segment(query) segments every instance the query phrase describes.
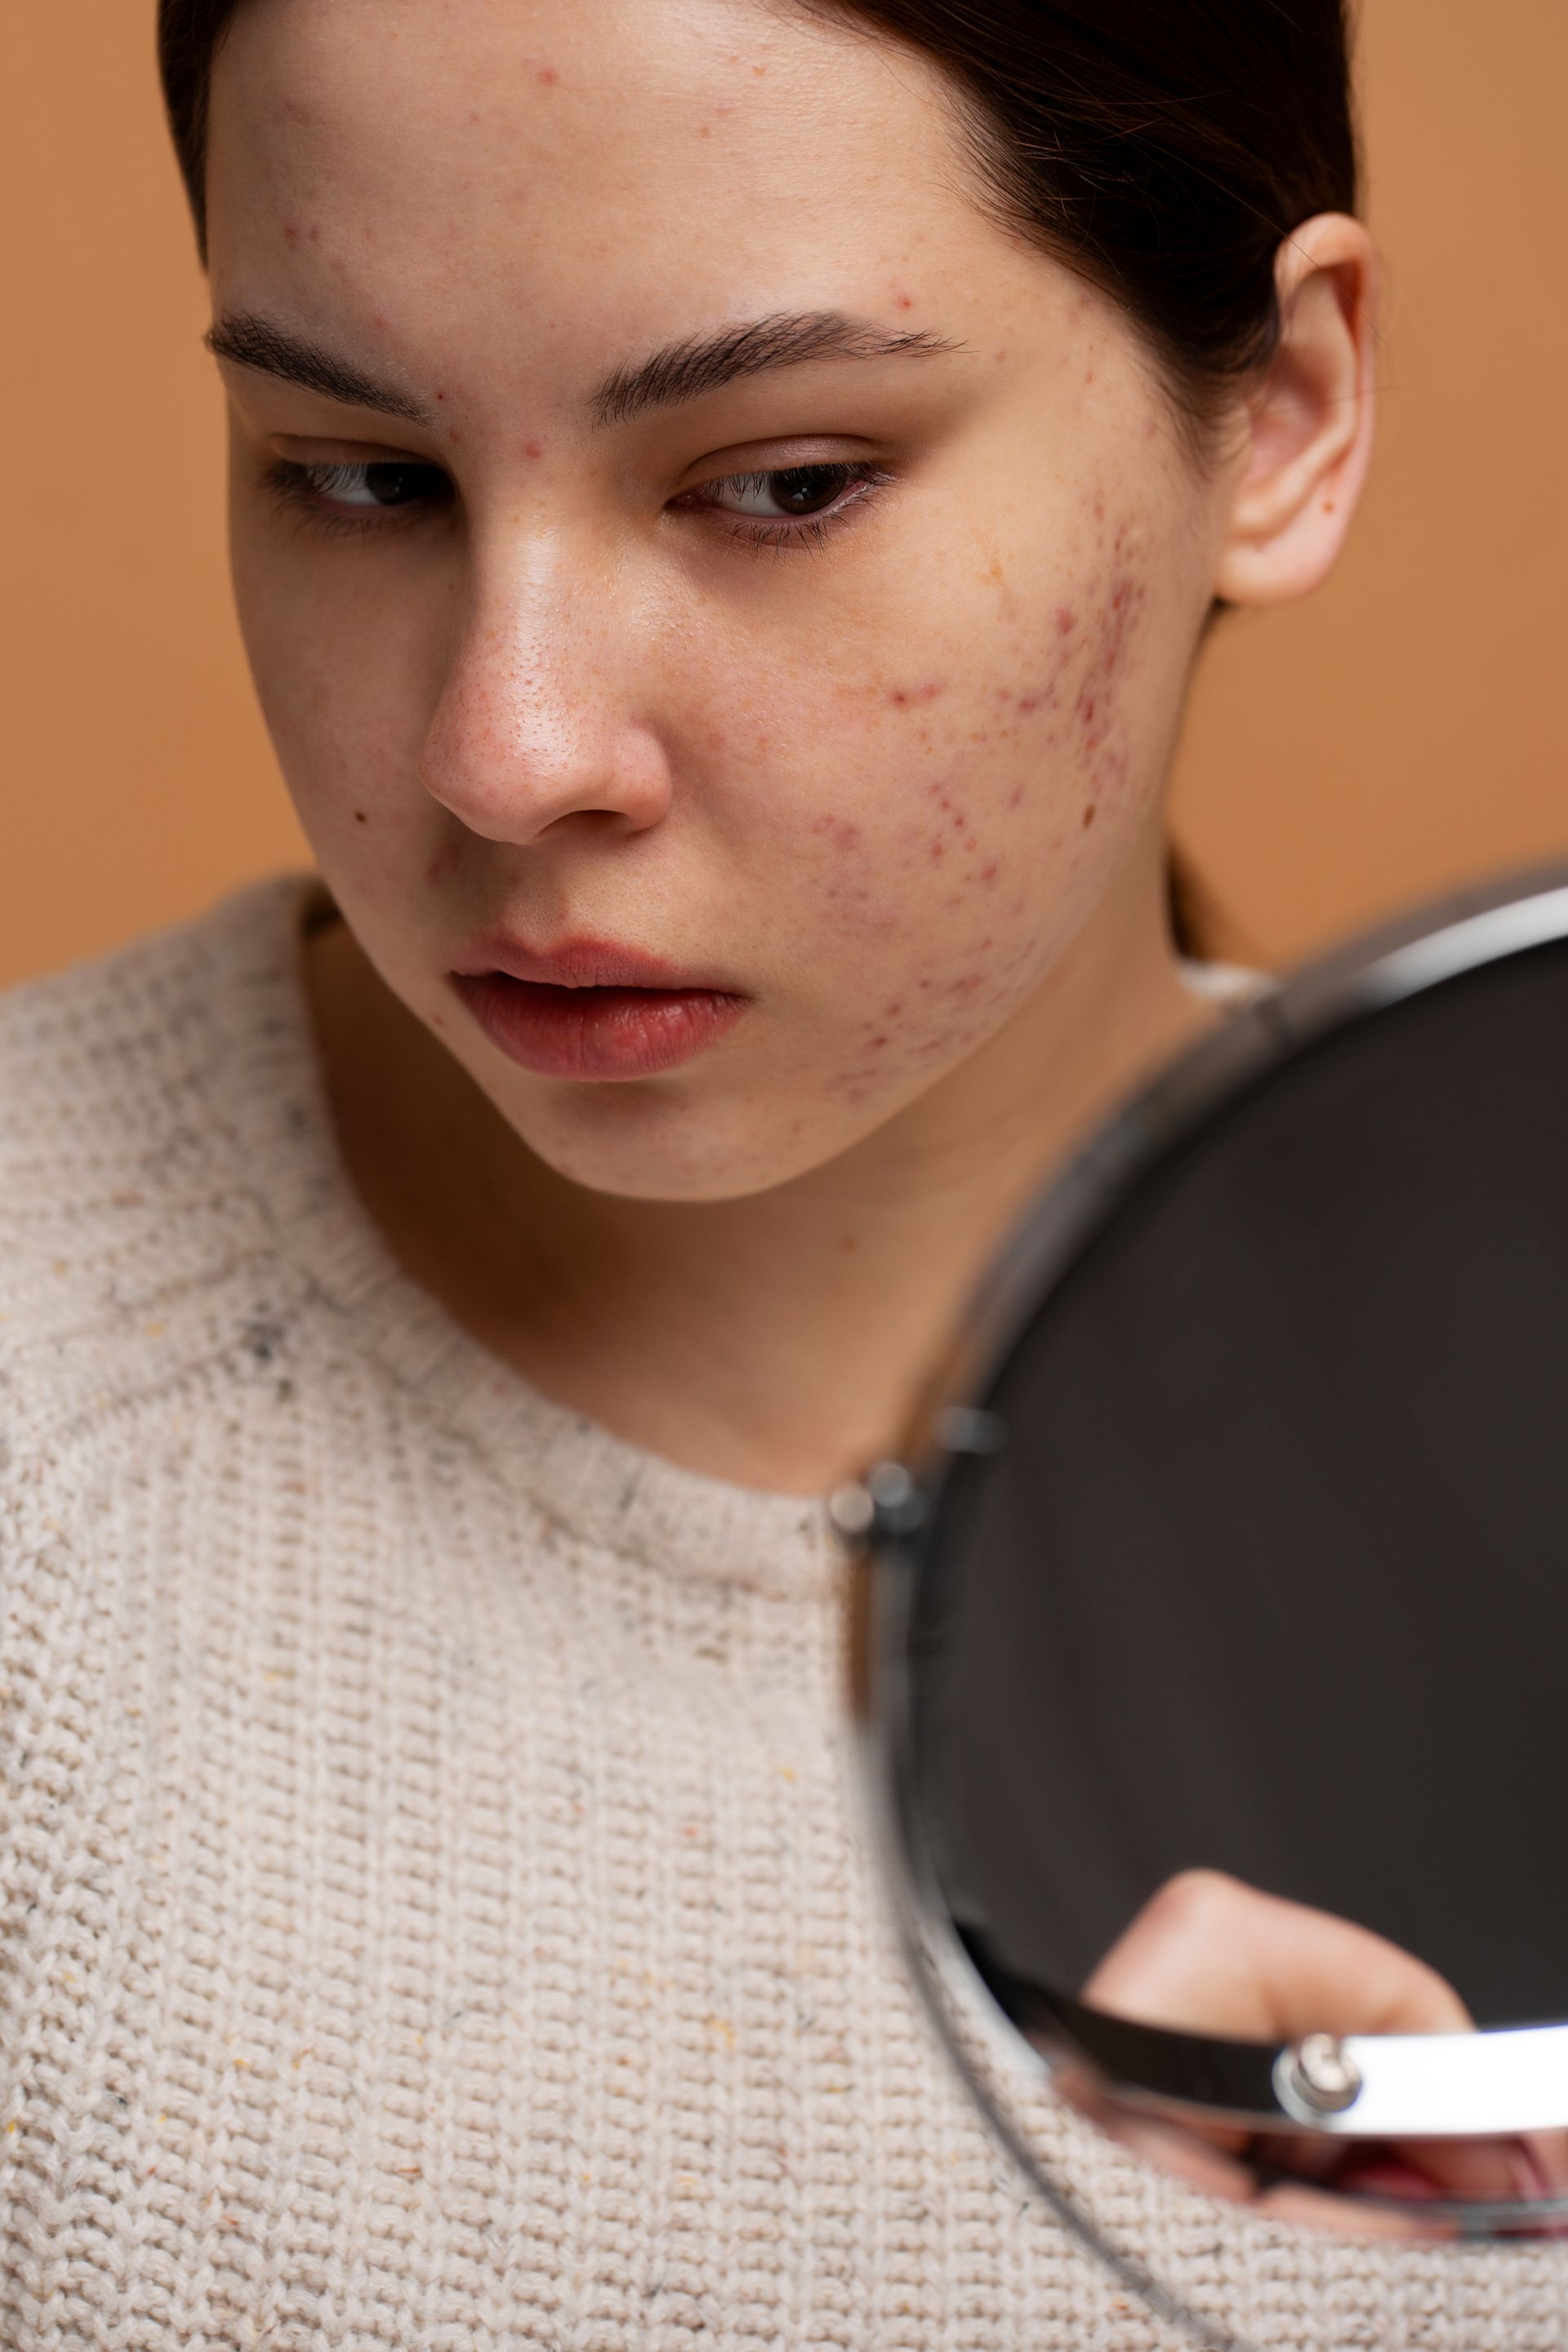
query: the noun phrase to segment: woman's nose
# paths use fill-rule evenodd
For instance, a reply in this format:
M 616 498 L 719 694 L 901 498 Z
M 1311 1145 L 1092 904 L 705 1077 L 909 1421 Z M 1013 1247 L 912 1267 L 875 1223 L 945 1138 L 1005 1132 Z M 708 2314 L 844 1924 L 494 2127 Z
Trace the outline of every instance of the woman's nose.
M 497 841 L 528 843 L 567 817 L 592 815 L 635 833 L 657 824 L 669 806 L 670 781 L 663 745 L 637 706 L 635 650 L 618 645 L 605 614 L 587 612 L 581 598 L 547 596 L 535 583 L 533 593 L 515 593 L 472 613 L 453 656 L 423 748 L 420 767 L 426 788 L 472 832 Z

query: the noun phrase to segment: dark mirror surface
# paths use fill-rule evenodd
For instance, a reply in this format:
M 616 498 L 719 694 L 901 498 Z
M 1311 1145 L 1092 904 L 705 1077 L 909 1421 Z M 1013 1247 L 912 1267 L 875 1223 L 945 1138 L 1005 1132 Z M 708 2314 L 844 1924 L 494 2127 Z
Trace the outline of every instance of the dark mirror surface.
M 958 1467 L 946 1488 L 912 1633 L 914 1764 L 925 1831 L 949 1911 L 999 1978 L 1079 1994 L 1163 1886 L 1197 1868 L 1372 1931 L 1435 1970 L 1483 2026 L 1568 2018 L 1568 950 L 1554 943 L 1490 964 L 1331 1034 L 1274 1067 L 1147 1173 L 1034 1316 L 986 1399 L 1006 1432 L 999 1455 Z

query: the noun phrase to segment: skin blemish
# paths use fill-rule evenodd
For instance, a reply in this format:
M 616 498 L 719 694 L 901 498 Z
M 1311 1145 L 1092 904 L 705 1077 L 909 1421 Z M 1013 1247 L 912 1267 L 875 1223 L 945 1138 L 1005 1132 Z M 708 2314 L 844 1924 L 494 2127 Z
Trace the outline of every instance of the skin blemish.
M 998 861 L 993 861 L 982 869 L 979 878 L 982 884 L 988 887 L 994 887 L 997 879 L 999 869 Z
M 537 83 L 542 86 L 549 87 L 556 85 L 560 79 L 558 70 L 551 65 L 542 65 L 537 68 L 535 78 Z
M 1054 616 L 1054 623 L 1057 633 L 1064 638 L 1072 635 L 1077 624 L 1077 617 L 1069 606 L 1063 604 L 1057 606 Z
M 895 688 L 888 690 L 887 698 L 893 706 L 903 707 L 929 703 L 944 691 L 944 682 L 931 682 L 913 688 Z
M 1086 831 L 1095 823 L 1096 810 L 1095 804 L 1091 803 L 1085 806 L 1082 817 L 1082 826 Z
M 297 243 L 299 233 L 297 226 L 292 223 L 284 223 L 283 231 L 286 241 L 291 244 Z
M 361 824 L 368 823 L 366 813 L 363 810 L 356 809 L 353 814 L 356 821 Z
M 522 456 L 531 460 L 537 460 L 543 457 L 544 451 L 544 444 L 537 439 L 531 439 L 523 445 Z
M 896 306 L 902 310 L 908 310 L 913 308 L 913 298 L 906 293 L 900 293 L 896 298 Z

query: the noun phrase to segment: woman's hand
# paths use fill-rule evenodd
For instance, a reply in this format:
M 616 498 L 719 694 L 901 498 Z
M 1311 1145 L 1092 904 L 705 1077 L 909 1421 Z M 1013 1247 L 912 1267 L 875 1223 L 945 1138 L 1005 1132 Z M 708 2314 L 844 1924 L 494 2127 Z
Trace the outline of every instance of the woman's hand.
M 1311 2032 L 1415 2034 L 1474 2031 L 1474 2021 L 1455 1990 L 1436 1971 L 1385 1938 L 1324 1912 L 1258 1891 L 1222 1873 L 1198 1869 L 1178 1874 L 1159 1890 L 1100 1962 L 1081 1992 L 1083 2000 L 1109 2013 L 1167 2029 L 1265 2042 L 1291 2042 Z M 1395 2145 L 1293 2133 L 1258 2135 L 1222 2124 L 1170 2123 L 1143 2116 L 1086 2084 L 1069 2068 L 1062 2078 L 1067 2095 L 1121 2139 L 1197 2185 L 1220 2194 L 1258 2198 L 1251 2165 L 1266 2166 L 1338 2190 L 1405 2199 L 1536 2200 L 1568 2189 L 1568 2134 L 1503 2137 L 1481 2142 L 1415 2139 Z M 1260 2200 L 1283 2218 L 1325 2218 L 1312 2189 L 1274 2189 Z M 1390 2213 L 1373 2225 L 1404 2233 L 1419 2225 Z

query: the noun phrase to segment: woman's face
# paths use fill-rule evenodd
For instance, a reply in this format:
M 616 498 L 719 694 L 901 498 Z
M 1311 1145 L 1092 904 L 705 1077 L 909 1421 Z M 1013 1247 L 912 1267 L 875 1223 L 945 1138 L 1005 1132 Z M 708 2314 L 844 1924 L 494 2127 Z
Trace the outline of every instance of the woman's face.
M 312 848 L 362 947 L 393 992 L 446 1044 L 531 1148 L 587 1186 L 653 1198 L 734 1196 L 816 1167 L 903 1114 L 1021 1022 L 1051 966 L 1148 852 L 1187 671 L 1210 598 L 1226 499 L 1190 463 L 1134 331 L 1116 307 L 994 224 L 977 199 L 942 78 L 913 53 L 751 0 L 249 0 L 215 68 L 209 188 L 213 299 L 233 409 L 233 538 L 241 618 L 270 728 Z

